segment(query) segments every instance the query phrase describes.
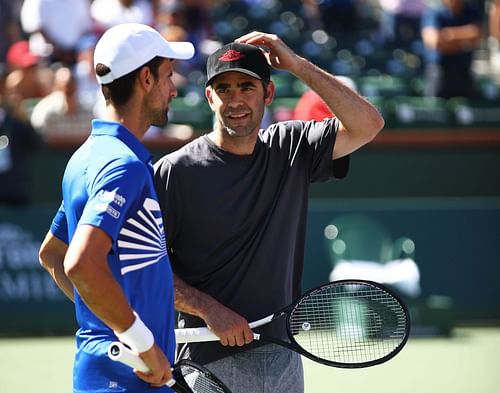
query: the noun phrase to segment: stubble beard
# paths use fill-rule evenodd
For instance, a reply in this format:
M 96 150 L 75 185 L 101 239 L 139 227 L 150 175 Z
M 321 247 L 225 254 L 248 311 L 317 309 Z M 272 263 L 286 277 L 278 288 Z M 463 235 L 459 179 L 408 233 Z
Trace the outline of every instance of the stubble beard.
M 226 125 L 223 125 L 223 130 L 231 137 L 235 138 L 242 137 L 246 137 L 252 134 L 254 131 L 246 127 L 243 129 L 235 129 L 230 127 Z
M 167 113 L 166 111 L 161 114 L 159 113 L 152 118 L 151 125 L 161 128 L 165 127 L 167 125 L 168 121 L 168 111 Z

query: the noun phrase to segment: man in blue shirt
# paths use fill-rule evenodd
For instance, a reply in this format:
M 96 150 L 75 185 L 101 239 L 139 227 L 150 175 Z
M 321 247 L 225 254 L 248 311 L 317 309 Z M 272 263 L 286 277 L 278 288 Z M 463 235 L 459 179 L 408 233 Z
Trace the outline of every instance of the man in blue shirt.
M 80 328 L 76 335 L 77 348 L 75 358 L 73 388 L 75 392 L 145 392 L 164 385 L 171 377 L 170 365 L 173 361 L 175 346 L 172 273 L 166 250 L 164 230 L 157 196 L 153 184 L 151 156 L 140 140 L 151 125 L 162 126 L 166 125 L 169 102 L 178 94 L 172 79 L 172 59 L 190 59 L 195 52 L 191 43 L 169 43 L 151 27 L 139 24 L 122 24 L 109 29 L 96 45 L 94 58 L 95 70 L 106 101 L 106 119 L 93 120 L 91 135 L 69 160 L 62 181 L 63 202 L 40 249 L 40 263 L 49 271 L 58 285 L 75 303 L 76 315 Z M 109 344 L 117 338 L 139 354 L 151 371 L 147 374 L 136 371 L 136 376 L 129 367 L 111 361 L 106 354 Z

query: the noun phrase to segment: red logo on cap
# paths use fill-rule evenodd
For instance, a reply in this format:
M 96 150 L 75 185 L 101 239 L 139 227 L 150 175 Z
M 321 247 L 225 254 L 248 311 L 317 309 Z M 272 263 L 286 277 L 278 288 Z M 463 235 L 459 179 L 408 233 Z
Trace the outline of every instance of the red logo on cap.
M 236 61 L 241 59 L 245 57 L 245 55 L 235 50 L 229 50 L 223 54 L 218 60 L 226 62 Z

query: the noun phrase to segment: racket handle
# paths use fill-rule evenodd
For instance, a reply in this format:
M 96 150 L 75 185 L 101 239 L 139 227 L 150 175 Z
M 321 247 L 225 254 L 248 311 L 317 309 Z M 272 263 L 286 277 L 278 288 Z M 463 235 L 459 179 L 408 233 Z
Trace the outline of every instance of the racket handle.
M 274 317 L 274 314 L 261 319 L 257 320 L 253 322 L 249 323 L 250 328 L 252 328 L 252 329 L 266 324 L 272 321 Z
M 149 372 L 149 368 L 139 356 L 120 342 L 116 341 L 111 344 L 108 349 L 108 355 L 113 361 L 117 361 L 129 366 L 137 370 L 145 373 Z
M 128 348 L 124 346 L 121 342 L 117 341 L 111 344 L 108 349 L 108 355 L 113 361 L 117 361 L 122 363 L 132 368 L 145 373 L 151 371 L 141 358 L 134 352 Z M 171 379 L 164 384 L 169 387 L 171 387 L 177 382 L 173 379 Z
M 175 329 L 175 333 L 176 339 L 177 344 L 188 343 L 203 342 L 218 341 L 221 339 L 208 328 L 206 327 L 201 327 L 199 328 L 195 328 Z M 259 335 L 254 333 L 254 339 L 259 339 Z
M 219 340 L 219 337 L 212 332 L 211 330 L 206 327 L 201 327 L 199 328 L 195 328 L 175 329 L 176 342 L 179 344 L 184 343 L 202 342 L 217 341 Z

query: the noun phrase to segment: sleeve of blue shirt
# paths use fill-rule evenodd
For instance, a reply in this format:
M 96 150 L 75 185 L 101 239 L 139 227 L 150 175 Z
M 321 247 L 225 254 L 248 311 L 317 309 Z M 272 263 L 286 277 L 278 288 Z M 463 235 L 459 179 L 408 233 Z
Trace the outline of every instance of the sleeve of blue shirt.
M 435 9 L 434 8 L 430 8 L 422 15 L 421 26 L 422 28 L 427 27 L 432 27 L 437 28 L 439 27 L 437 17 L 437 13 Z
M 149 176 L 151 176 L 145 164 L 139 161 L 116 160 L 108 165 L 104 170 L 100 170 L 92 183 L 88 187 L 89 196 L 78 225 L 88 224 L 100 228 L 110 236 L 113 242 L 113 247 L 115 250 L 117 237 L 124 223 L 129 216 L 140 209 L 145 201 L 144 186 L 145 179 Z
M 64 208 L 64 201 L 62 201 L 60 206 L 53 220 L 50 228 L 50 232 L 57 238 L 67 244 L 69 243 L 68 236 L 68 229 L 65 211 Z

